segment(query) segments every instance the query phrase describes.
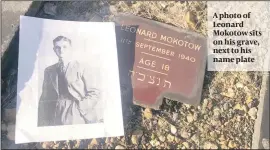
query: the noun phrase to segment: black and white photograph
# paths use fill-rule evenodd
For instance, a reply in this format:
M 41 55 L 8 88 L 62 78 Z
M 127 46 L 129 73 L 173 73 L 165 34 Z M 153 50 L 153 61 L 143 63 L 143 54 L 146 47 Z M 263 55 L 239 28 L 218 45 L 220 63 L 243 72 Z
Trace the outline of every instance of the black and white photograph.
M 64 36 L 58 36 L 52 41 L 53 45 L 53 49 L 59 60 L 57 63 L 46 68 L 44 72 L 44 78 L 43 82 L 42 93 L 39 101 L 38 124 L 39 126 L 58 125 L 84 124 L 91 123 L 102 122 L 102 117 L 98 118 L 95 108 L 100 100 L 100 89 L 96 86 L 92 84 L 96 81 L 91 81 L 91 74 L 93 70 L 89 67 L 87 65 L 83 65 L 77 61 L 72 60 L 72 41 L 68 38 Z
M 53 20 L 22 16 L 20 18 L 19 54 L 17 96 L 16 134 L 15 139 L 15 143 L 23 143 L 49 141 L 93 138 L 104 137 L 120 136 L 124 135 L 121 102 L 119 74 L 117 51 L 115 32 L 115 25 L 111 22 L 80 22 Z

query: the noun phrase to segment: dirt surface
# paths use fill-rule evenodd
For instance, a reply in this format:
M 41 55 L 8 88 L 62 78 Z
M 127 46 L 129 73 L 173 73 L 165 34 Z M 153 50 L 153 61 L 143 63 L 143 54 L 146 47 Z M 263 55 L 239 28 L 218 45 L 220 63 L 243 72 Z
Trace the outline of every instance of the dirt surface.
M 125 120 L 125 137 L 104 138 L 69 141 L 34 143 L 19 145 L 20 148 L 82 148 L 155 148 L 179 148 L 183 149 L 200 148 L 210 149 L 211 148 L 251 148 L 253 128 L 257 113 L 257 107 L 259 103 L 259 97 L 262 75 L 256 72 L 206 72 L 204 82 L 201 105 L 196 107 L 168 100 L 164 100 L 160 110 L 158 111 L 147 109 L 135 105 L 130 108 L 131 114 L 129 118 Z M 133 2 L 108 2 L 104 1 L 96 2 L 85 2 L 48 2 L 51 9 L 47 9 L 38 14 L 39 17 L 66 20 L 89 21 L 95 12 L 104 17 L 104 21 L 109 20 L 118 13 L 130 13 L 142 17 L 154 20 L 196 32 L 206 36 L 206 19 L 207 7 L 206 2 L 176 2 L 172 1 L 166 2 L 159 2 L 151 1 L 145 2 L 141 1 Z M 9 122 L 5 120 L 2 124 L 9 126 Z

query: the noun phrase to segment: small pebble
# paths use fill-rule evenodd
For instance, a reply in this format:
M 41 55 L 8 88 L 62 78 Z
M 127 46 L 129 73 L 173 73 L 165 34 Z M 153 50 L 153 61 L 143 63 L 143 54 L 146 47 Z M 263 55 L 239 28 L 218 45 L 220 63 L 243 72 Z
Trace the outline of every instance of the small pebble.
M 228 146 L 230 148 L 235 148 L 236 147 L 236 143 L 233 141 L 229 141 Z
M 182 137 L 186 139 L 190 138 L 191 134 L 188 132 L 184 130 L 180 133 L 181 137 Z
M 151 109 L 147 108 L 143 111 L 144 118 L 145 117 L 147 119 L 151 119 L 153 115 L 152 114 Z
M 198 118 L 198 114 L 196 113 L 194 113 L 193 118 L 193 119 L 195 122 Z
M 136 130 L 132 133 L 132 137 L 131 138 L 132 144 L 133 144 L 137 145 L 139 142 L 139 141 L 143 135 L 143 131 L 138 129 Z
M 251 119 L 255 120 L 257 115 L 257 108 L 254 107 L 252 108 L 248 111 L 248 113 L 251 118 Z
M 160 137 L 159 135 L 159 139 L 161 142 L 165 142 L 166 139 L 165 136 L 161 135 Z
M 198 135 L 194 134 L 191 138 L 191 139 L 195 144 L 199 144 L 199 140 Z
M 203 148 L 204 149 L 218 149 L 218 146 L 215 144 L 211 142 L 205 142 Z
M 226 96 L 232 98 L 235 96 L 234 90 L 231 88 L 229 88 L 227 93 Z
M 180 138 L 176 137 L 175 138 L 175 142 L 178 143 L 180 142 Z
M 181 143 L 183 144 L 185 148 L 189 148 L 189 144 L 190 143 L 186 142 Z
M 223 108 L 224 110 L 228 110 L 229 108 L 229 104 L 228 103 L 224 103 Z
M 177 132 L 177 130 L 175 126 L 171 125 L 171 133 L 175 135 Z
M 188 115 L 187 117 L 187 121 L 190 123 L 193 122 L 194 119 L 192 115 Z
M 220 115 L 220 109 L 218 108 L 216 108 L 212 111 L 214 111 L 214 119 L 219 119 Z
M 173 142 L 174 140 L 174 136 L 170 134 L 168 134 L 167 138 L 168 142 Z
M 154 147 L 156 147 L 160 145 L 160 142 L 156 140 L 152 140 L 151 142 L 150 140 L 150 144 Z
M 178 118 L 178 113 L 173 113 L 173 119 L 175 122 Z
M 243 88 L 245 86 L 241 83 L 239 81 L 236 85 L 237 88 Z
M 121 145 L 118 145 L 114 148 L 117 149 L 125 149 L 125 147 Z

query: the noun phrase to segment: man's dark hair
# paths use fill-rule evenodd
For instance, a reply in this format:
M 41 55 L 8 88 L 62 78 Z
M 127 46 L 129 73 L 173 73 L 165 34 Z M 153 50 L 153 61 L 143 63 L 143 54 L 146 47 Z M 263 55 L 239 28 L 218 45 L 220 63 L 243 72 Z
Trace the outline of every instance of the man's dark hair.
M 68 38 L 64 36 L 60 36 L 56 37 L 53 41 L 54 46 L 56 42 L 63 40 L 64 41 L 68 41 L 70 44 L 71 46 L 71 40 Z

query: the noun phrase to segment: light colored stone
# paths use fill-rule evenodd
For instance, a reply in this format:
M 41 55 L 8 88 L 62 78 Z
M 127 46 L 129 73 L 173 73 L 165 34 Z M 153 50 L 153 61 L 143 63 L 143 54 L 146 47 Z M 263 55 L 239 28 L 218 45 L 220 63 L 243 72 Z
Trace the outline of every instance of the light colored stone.
M 176 121 L 178 117 L 178 113 L 173 113 L 173 120 Z
M 198 113 L 195 112 L 193 115 L 193 121 L 197 121 L 198 117 Z
M 191 134 L 188 132 L 184 130 L 182 130 L 180 134 L 181 136 L 182 137 L 186 139 L 190 138 Z
M 194 119 L 192 115 L 188 115 L 187 118 L 187 122 L 191 123 L 191 121 L 192 123 Z
M 113 137 L 111 137 L 110 142 L 113 143 L 115 142 L 115 138 Z
M 211 142 L 205 142 L 203 148 L 204 149 L 218 149 L 218 146 L 215 144 Z
M 151 119 L 153 115 L 152 114 L 151 109 L 147 108 L 146 108 L 143 113 L 144 117 L 147 119 Z
M 165 142 L 166 139 L 165 136 L 162 135 L 158 137 L 161 142 Z
M 140 139 L 143 135 L 143 131 L 138 129 L 139 130 L 135 130 L 132 135 L 131 139 L 132 143 L 136 145 L 140 143 L 139 142 Z
M 251 118 L 251 119 L 255 120 L 257 116 L 257 108 L 254 107 L 252 108 L 248 111 L 248 113 Z
M 174 136 L 170 134 L 168 134 L 167 137 L 168 142 L 173 142 L 174 140 Z
M 177 130 L 175 126 L 171 125 L 171 133 L 175 135 L 177 132 Z
M 188 104 L 184 104 L 184 106 L 188 109 L 192 108 L 190 107 L 192 106 Z
M 231 88 L 229 88 L 228 91 L 228 95 L 226 96 L 233 98 L 235 95 L 235 93 L 233 89 Z
M 125 149 L 125 147 L 121 145 L 118 145 L 114 148 L 117 149 Z
M 237 88 L 243 88 L 245 86 L 241 83 L 239 81 L 236 85 Z
M 132 135 L 131 140 L 132 144 L 137 145 L 139 141 L 136 136 Z
M 217 126 L 221 125 L 221 122 L 218 120 L 211 119 L 213 120 L 210 121 L 213 126 Z
M 108 136 L 105 141 L 105 143 L 110 143 L 110 138 Z
M 189 144 L 190 143 L 186 142 L 181 143 L 185 146 L 184 147 L 188 149 L 189 148 Z
M 209 101 L 208 99 L 204 99 L 203 101 L 202 108 L 203 112 L 206 110 L 208 105 Z
M 160 119 L 158 120 L 158 124 L 161 128 L 165 126 L 166 126 L 166 122 L 164 120 Z
M 227 97 L 232 98 L 235 96 L 235 93 L 233 89 L 232 88 L 228 88 L 227 92 L 225 94 L 224 92 L 221 94 Z
M 99 144 L 97 140 L 94 138 L 93 138 L 90 144 L 91 146 L 98 145 Z
M 199 139 L 198 135 L 194 134 L 191 138 L 191 139 L 195 144 L 199 144 Z
M 181 141 L 180 138 L 176 137 L 175 138 L 175 142 L 178 143 Z
M 151 140 L 150 143 L 153 147 L 156 147 L 160 145 L 160 142 L 157 140 Z
M 230 148 L 236 148 L 237 145 L 236 144 L 234 141 L 229 141 L 228 146 Z

